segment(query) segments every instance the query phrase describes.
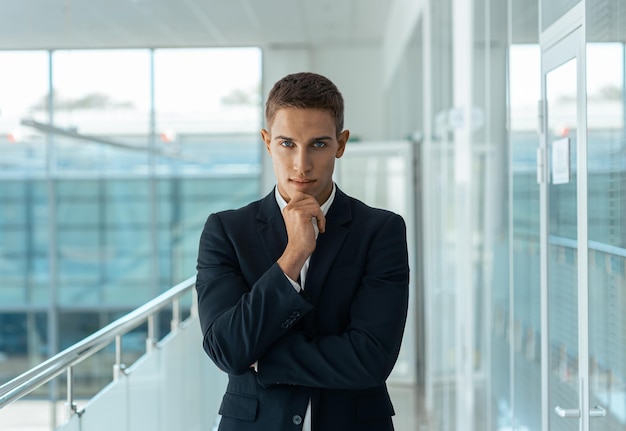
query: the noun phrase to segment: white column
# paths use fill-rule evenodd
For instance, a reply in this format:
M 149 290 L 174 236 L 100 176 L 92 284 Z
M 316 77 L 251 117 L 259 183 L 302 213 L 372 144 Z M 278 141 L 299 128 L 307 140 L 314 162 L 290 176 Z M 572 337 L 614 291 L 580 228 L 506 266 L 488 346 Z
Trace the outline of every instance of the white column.
M 474 251 L 472 246 L 474 205 L 473 200 L 474 193 L 472 177 L 472 143 L 473 67 L 474 37 L 473 24 L 474 4 L 473 0 L 452 0 L 453 35 L 453 107 L 449 121 L 454 128 L 454 154 L 456 255 L 455 263 L 456 317 L 456 411 L 456 429 L 460 431 L 472 430 L 474 422 L 474 390 L 473 379 L 474 357 L 474 315 L 476 297 L 474 299 Z

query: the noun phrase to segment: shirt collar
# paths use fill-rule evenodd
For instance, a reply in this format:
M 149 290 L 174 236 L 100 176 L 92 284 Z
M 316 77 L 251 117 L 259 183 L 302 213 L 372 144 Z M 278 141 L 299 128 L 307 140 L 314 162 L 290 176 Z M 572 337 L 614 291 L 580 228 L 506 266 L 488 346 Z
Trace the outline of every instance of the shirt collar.
M 326 216 L 327 213 L 334 200 L 336 192 L 336 187 L 334 181 L 331 193 L 329 197 L 321 206 L 322 213 Z M 285 207 L 286 207 L 287 203 L 278 191 L 278 187 L 276 185 L 275 190 L 275 198 L 279 206 L 281 213 Z

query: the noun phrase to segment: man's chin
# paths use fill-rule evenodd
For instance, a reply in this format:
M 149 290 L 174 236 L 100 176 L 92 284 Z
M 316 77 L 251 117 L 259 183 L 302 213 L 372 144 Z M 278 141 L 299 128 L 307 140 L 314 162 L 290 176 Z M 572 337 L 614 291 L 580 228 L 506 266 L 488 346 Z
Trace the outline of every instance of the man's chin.
M 315 186 L 313 182 L 303 183 L 291 182 L 287 191 L 290 197 L 297 193 L 304 193 L 313 196 L 315 195 Z

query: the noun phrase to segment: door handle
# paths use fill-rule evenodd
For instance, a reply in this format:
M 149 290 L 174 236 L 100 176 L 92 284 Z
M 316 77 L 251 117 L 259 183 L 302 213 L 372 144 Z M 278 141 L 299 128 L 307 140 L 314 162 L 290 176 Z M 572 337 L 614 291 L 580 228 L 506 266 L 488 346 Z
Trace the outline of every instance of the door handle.
M 596 406 L 590 409 L 590 411 L 589 416 L 590 414 L 590 418 L 601 417 L 605 417 L 606 415 L 606 410 L 603 408 L 599 406 Z
M 580 418 L 580 409 L 564 409 L 559 406 L 555 406 L 555 413 L 559 416 L 563 418 Z
M 559 406 L 555 406 L 555 412 L 559 417 L 566 418 L 580 418 L 580 409 L 564 409 Z M 590 418 L 602 417 L 606 417 L 606 410 L 600 406 L 596 406 L 589 410 L 591 411 L 589 413 Z

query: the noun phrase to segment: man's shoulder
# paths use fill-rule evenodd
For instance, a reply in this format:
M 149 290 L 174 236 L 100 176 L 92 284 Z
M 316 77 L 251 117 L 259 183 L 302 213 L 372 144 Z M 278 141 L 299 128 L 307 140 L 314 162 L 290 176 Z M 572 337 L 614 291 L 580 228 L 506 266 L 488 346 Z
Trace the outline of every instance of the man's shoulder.
M 216 212 L 213 214 L 221 219 L 236 219 L 244 217 L 255 217 L 259 211 L 259 210 L 264 199 L 260 199 L 249 203 L 241 207 L 237 208 L 227 209 Z
M 345 198 L 347 199 L 351 208 L 354 217 L 374 218 L 378 219 L 397 218 L 402 218 L 400 215 L 388 209 L 372 206 L 352 196 L 348 195 L 344 193 Z
M 273 198 L 273 196 L 268 195 L 264 197 L 249 203 L 239 208 L 222 210 L 211 214 L 211 217 L 219 218 L 222 223 L 227 223 L 232 224 L 243 223 L 257 218 L 263 207 L 268 207 L 272 205 L 272 202 L 267 200 Z

